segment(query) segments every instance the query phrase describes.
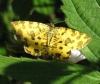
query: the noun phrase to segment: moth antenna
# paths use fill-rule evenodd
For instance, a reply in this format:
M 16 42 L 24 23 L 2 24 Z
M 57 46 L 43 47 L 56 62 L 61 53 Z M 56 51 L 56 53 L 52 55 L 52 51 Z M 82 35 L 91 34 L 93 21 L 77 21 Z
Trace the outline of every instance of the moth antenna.
M 54 23 L 54 25 L 62 22 L 66 22 L 64 21 L 61 21 Z

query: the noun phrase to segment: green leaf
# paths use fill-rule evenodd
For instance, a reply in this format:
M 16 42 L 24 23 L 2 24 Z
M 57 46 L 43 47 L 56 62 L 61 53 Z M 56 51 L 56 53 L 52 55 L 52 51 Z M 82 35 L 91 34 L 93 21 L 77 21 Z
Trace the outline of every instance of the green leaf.
M 65 14 L 67 18 L 66 17 L 66 22 L 68 25 L 70 27 L 74 29 L 78 30 L 87 34 L 90 36 L 91 36 L 92 40 L 89 44 L 88 47 L 90 51 L 88 52 L 90 53 L 91 51 L 91 57 L 90 54 L 87 54 L 88 55 L 86 56 L 88 60 L 96 66 L 93 67 L 98 66 L 100 70 L 100 68 L 99 64 L 100 60 L 99 62 L 100 58 L 100 44 L 99 46 L 100 40 L 100 29 L 99 31 L 100 23 L 100 7 L 96 1 L 97 0 L 80 0 L 82 1 L 78 0 L 62 0 L 63 4 L 64 4 L 61 8 L 62 10 Z M 84 54 L 86 55 L 86 53 L 88 53 L 83 51 L 83 55 Z M 96 60 L 92 59 L 94 58 L 98 59 Z
M 7 55 L 7 49 L 4 47 L 0 47 L 0 55 Z
M 20 58 L 10 57 L 0 56 L 0 74 L 5 75 L 7 75 L 15 79 L 23 81 L 29 81 L 33 83 L 31 84 L 41 84 L 39 83 L 44 84 L 90 84 L 88 83 L 92 84 L 97 84 L 100 83 L 100 73 L 96 70 L 91 68 L 76 64 L 69 64 L 65 62 L 49 61 L 40 60 L 38 59 L 39 60 L 34 60 L 26 58 Z M 92 83 L 91 82 L 92 80 Z
M 35 8 L 36 11 L 42 14 L 48 15 L 54 11 L 54 7 L 53 4 L 54 6 L 54 1 L 52 0 L 39 0 L 41 1 L 37 0 L 33 0 L 33 4 Z

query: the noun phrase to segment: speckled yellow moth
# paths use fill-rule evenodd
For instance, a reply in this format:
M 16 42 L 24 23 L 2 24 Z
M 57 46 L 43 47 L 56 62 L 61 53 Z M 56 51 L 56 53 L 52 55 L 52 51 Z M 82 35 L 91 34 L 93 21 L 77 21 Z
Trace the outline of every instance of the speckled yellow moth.
M 56 27 L 53 25 L 49 25 L 37 22 L 23 21 L 13 21 L 15 22 L 11 22 L 11 24 L 15 31 L 16 36 L 18 39 L 25 40 L 25 44 L 24 47 L 25 52 L 34 56 L 49 56 L 53 59 L 60 60 L 68 59 L 70 56 L 70 51 L 73 50 L 78 50 L 84 47 L 91 39 L 87 34 L 68 28 L 62 27 Z

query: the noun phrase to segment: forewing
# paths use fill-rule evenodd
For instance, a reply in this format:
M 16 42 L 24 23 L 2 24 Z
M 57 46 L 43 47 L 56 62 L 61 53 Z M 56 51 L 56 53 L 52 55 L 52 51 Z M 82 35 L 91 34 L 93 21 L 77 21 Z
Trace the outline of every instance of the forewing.
M 24 49 L 26 53 L 36 56 L 40 56 L 46 53 L 46 51 L 45 51 L 47 47 L 46 48 L 47 42 L 47 34 L 49 30 L 49 26 L 42 23 L 35 22 L 23 21 L 15 21 L 10 23 L 12 24 L 12 25 L 15 30 L 17 38 L 22 40 L 26 40 L 25 41 Z

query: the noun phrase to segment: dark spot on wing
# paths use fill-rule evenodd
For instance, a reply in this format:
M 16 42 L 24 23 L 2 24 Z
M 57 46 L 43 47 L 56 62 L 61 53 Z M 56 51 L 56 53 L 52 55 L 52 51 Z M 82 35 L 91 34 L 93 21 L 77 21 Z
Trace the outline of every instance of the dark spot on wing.
M 62 41 L 59 41 L 59 43 L 62 43 Z
M 33 37 L 30 39 L 35 40 L 35 38 Z
M 64 48 L 60 46 L 59 49 L 63 50 L 62 49 Z
M 60 53 L 56 53 L 55 55 L 56 57 L 60 57 L 62 55 Z
M 65 53 L 67 54 L 71 54 L 71 51 L 67 52 Z
M 40 40 L 41 38 L 40 37 L 36 37 Z
M 35 53 L 39 53 L 39 50 L 38 49 L 34 49 Z
M 38 45 L 38 42 L 35 42 L 35 45 Z

